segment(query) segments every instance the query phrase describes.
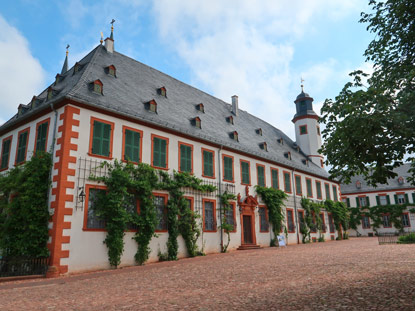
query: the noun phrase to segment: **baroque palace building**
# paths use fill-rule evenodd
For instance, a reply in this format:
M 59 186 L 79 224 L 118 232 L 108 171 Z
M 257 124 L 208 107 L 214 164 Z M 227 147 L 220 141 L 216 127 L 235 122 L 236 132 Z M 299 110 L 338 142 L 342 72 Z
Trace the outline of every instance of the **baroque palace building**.
M 100 162 L 118 159 L 147 163 L 158 170 L 190 172 L 207 183 L 214 185 L 221 191 L 226 190 L 238 196 L 227 218 L 236 225 L 231 235 L 230 249 L 269 246 L 272 238 L 266 207 L 255 194 L 255 184 L 281 189 L 289 195 L 285 210 L 285 223 L 288 234 L 288 244 L 300 242 L 299 218 L 304 216 L 299 202 L 302 196 L 316 200 L 340 198 L 340 186 L 336 181 L 330 180 L 323 166 L 323 158 L 317 152 L 321 145 L 318 117 L 313 110 L 311 97 L 303 91 L 295 99 L 296 113 L 293 119 L 296 136 L 296 143 L 274 126 L 238 108 L 238 96 L 233 96 L 230 104 L 223 101 L 115 51 L 112 30 L 111 36 L 68 70 L 68 54 L 61 72 L 53 83 L 26 105 L 19 105 L 17 114 L 0 127 L 1 157 L 0 169 L 3 173 L 14 166 L 24 163 L 38 150 L 51 151 L 53 155 L 52 186 L 49 197 L 51 215 L 49 247 L 52 264 L 59 274 L 108 268 L 107 249 L 103 243 L 106 225 L 95 216 L 92 197 L 103 185 L 88 179 L 91 174 L 106 174 L 99 167 Z M 202 233 L 199 239 L 199 247 L 206 253 L 221 252 L 222 232 L 217 227 L 221 206 L 216 193 L 207 195 L 189 191 L 185 193 L 191 207 L 201 215 L 200 222 Z M 166 229 L 165 211 L 168 198 L 168 192 L 158 191 L 153 194 L 159 217 L 156 236 L 150 242 L 151 252 L 149 261 L 157 261 L 159 251 L 164 252 L 168 234 Z M 128 231 L 125 237 L 125 248 L 121 265 L 133 265 L 137 244 L 132 240 L 133 232 Z M 324 236 L 326 240 L 337 238 L 330 214 L 324 211 L 320 216 L 324 222 Z M 186 251 L 183 241 L 179 236 L 179 257 L 186 257 Z

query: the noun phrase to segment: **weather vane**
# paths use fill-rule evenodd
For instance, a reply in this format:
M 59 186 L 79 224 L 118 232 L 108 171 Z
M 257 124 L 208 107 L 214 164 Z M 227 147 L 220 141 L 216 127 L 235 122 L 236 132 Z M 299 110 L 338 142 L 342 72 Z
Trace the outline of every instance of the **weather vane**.
M 301 76 L 301 81 L 300 79 L 301 83 L 301 87 L 303 93 L 304 92 L 303 87 L 304 87 L 303 82 L 305 81 Z
M 115 23 L 115 19 L 111 19 L 113 20 L 109 23 L 112 25 L 112 28 L 114 23 Z
M 68 45 L 67 43 L 66 50 L 66 55 L 68 55 L 68 50 L 70 47 L 69 43 Z

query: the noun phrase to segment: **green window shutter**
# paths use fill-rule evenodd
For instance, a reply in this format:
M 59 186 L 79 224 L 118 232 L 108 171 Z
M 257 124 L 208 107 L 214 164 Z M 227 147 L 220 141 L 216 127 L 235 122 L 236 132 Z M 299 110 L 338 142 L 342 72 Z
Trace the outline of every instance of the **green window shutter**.
M 233 181 L 233 162 L 232 158 L 224 156 L 224 179 L 229 181 Z
M 160 161 L 161 167 L 166 168 L 166 162 L 167 164 L 166 157 L 167 157 L 166 148 L 167 144 L 166 140 L 161 140 L 160 147 Z
M 93 135 L 92 150 L 92 154 L 94 154 L 101 155 L 102 151 L 101 150 L 103 126 L 102 122 L 94 121 L 93 126 Z
M 295 181 L 296 193 L 297 195 L 301 195 L 302 194 L 301 183 L 301 177 L 299 176 L 295 176 Z
M 204 175 L 209 177 L 213 177 L 213 153 L 208 151 L 203 151 L 203 153 L 204 161 L 203 159 L 204 165 Z
M 326 199 L 328 200 L 332 199 L 330 197 L 330 188 L 328 184 L 325 184 Z
M 335 186 L 332 187 L 333 193 L 333 197 L 334 201 L 338 201 L 337 194 L 337 187 Z
M 313 196 L 312 195 L 312 186 L 311 181 L 310 179 L 306 179 L 307 195 L 309 197 Z
M 140 162 L 140 157 L 139 159 L 140 153 L 140 133 L 126 129 L 125 132 L 124 160 L 128 160 L 134 162 Z
M 264 169 L 262 166 L 257 166 L 258 185 L 261 186 L 265 186 L 265 182 Z
M 17 164 L 21 163 L 25 161 L 26 151 L 26 146 L 28 133 L 27 131 L 25 132 L 20 134 L 19 137 L 18 150 L 16 162 Z
M 275 189 L 279 189 L 278 175 L 278 171 L 274 170 L 271 170 L 272 186 Z
M 3 169 L 8 167 L 9 156 L 10 152 L 10 148 L 11 140 L 9 139 L 3 142 L 2 150 L 1 163 L 1 164 L 0 168 Z
M 166 168 L 166 164 L 167 152 L 166 145 L 167 147 L 167 142 L 166 140 L 155 137 L 153 139 L 153 165 L 157 167 Z
M 366 196 L 366 204 L 369 208 L 370 204 L 370 200 L 368 196 Z
M 390 201 L 390 196 L 388 195 L 386 195 L 387 200 L 387 204 L 390 205 L 391 204 Z
M 406 192 L 405 194 L 405 203 L 408 204 L 409 202 L 408 194 Z
M 36 151 L 46 151 L 46 140 L 47 134 L 48 122 L 43 122 L 45 123 L 40 124 L 37 129 L 36 147 Z
M 360 198 L 356 197 L 356 207 L 360 207 L 360 203 L 359 205 L 360 201 L 359 203 L 359 199 Z
M 394 196 L 394 200 L 395 204 L 398 204 L 398 198 L 396 194 Z
M 347 198 L 346 201 L 347 207 L 350 207 L 350 198 Z
M 291 186 L 290 177 L 290 173 L 284 173 L 284 181 L 285 191 L 287 192 L 291 192 Z
M 245 184 L 250 184 L 250 176 L 249 167 L 249 163 L 245 162 L 241 162 L 242 176 L 242 183 Z
M 191 147 L 189 146 L 184 145 L 180 145 L 180 171 L 185 172 L 191 172 Z
M 106 156 L 110 156 L 110 144 L 111 130 L 111 126 L 112 125 L 103 123 L 103 129 L 102 144 L 101 155 Z
M 380 204 L 380 200 L 379 196 L 376 196 L 376 201 L 378 207 Z
M 322 198 L 321 185 L 321 183 L 319 182 L 316 183 L 317 192 L 317 196 L 318 198 Z

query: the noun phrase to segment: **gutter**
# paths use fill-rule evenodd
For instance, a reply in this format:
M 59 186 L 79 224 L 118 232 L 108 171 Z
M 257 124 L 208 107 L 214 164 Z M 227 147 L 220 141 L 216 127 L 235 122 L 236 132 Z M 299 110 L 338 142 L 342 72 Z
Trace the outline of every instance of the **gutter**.
M 52 139 L 52 143 L 50 148 L 50 152 L 52 157 L 52 166 L 50 170 L 49 176 L 49 180 L 51 181 L 52 184 L 52 178 L 54 167 L 53 162 L 55 146 L 56 134 L 57 125 L 58 113 L 55 109 L 53 105 L 53 103 L 51 103 L 50 106 L 51 110 L 53 111 L 55 116 L 54 121 L 53 134 Z M 48 197 L 48 201 L 49 201 L 51 194 L 51 192 L 49 192 Z

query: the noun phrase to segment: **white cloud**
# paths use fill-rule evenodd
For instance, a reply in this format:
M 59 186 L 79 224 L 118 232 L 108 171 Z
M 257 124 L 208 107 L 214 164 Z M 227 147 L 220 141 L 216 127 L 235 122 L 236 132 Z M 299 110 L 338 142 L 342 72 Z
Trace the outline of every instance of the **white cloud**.
M 14 27 L 7 23 L 7 21 L 0 15 L 0 47 L 0 79 L 0 123 L 16 113 L 19 103 L 28 103 L 31 99 L 33 95 L 39 93 L 39 89 L 44 85 L 45 73 L 38 60 L 32 56 L 28 42 L 24 36 Z
M 295 43 L 301 39 L 307 31 L 313 31 L 315 17 L 322 17 L 336 20 L 361 9 L 362 2 L 357 0 L 345 1 L 320 0 L 308 1 L 293 0 L 287 1 L 264 0 L 260 2 L 247 0 L 230 1 L 214 0 L 206 1 L 186 0 L 154 0 L 153 9 L 162 39 L 176 51 L 189 67 L 193 75 L 193 83 L 230 103 L 231 95 L 239 95 L 240 107 L 273 124 L 284 131 L 290 136 L 294 138 L 294 129 L 291 120 L 295 111 L 293 94 L 299 93 L 299 73 L 293 71 L 292 66 L 293 55 L 295 51 Z M 323 89 L 334 74 L 335 59 L 312 67 L 316 72 L 307 71 L 304 75 L 314 81 L 313 87 Z

